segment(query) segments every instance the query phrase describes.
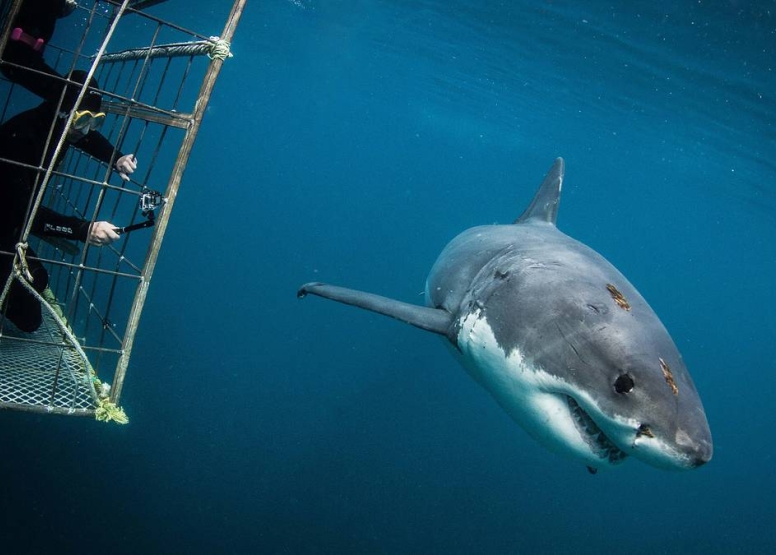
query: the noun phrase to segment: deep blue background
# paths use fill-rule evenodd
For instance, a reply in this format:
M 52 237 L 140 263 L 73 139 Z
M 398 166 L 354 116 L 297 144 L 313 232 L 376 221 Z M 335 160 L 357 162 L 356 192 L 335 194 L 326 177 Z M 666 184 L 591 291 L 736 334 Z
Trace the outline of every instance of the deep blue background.
M 776 279 L 776 129 L 776 2 L 724 2 L 556 2 L 266 0 L 249 2 L 205 119 L 166 237 L 124 391 L 123 404 L 132 420 L 126 428 L 72 418 L 0 413 L 1 553 L 770 553 L 776 551 L 774 395 L 774 283 Z M 458 367 L 438 338 L 400 323 L 317 299 L 298 301 L 294 292 L 303 281 L 324 280 L 419 303 L 427 271 L 446 242 L 470 225 L 511 221 L 522 212 L 556 155 L 568 163 L 558 227 L 604 254 L 637 286 L 672 332 L 700 390 L 715 439 L 715 457 L 706 467 L 687 473 L 666 473 L 633 461 L 597 476 L 540 448 Z M 218 34 L 230 2 L 166 2 L 153 13 L 208 34 Z

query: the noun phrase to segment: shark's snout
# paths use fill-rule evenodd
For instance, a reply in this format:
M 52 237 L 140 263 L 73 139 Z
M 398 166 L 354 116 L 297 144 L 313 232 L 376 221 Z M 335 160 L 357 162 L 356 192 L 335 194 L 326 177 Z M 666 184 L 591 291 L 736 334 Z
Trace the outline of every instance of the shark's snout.
M 700 433 L 696 434 L 694 439 L 681 428 L 677 433 L 676 441 L 682 450 L 687 459 L 690 468 L 696 468 L 701 466 L 710 461 L 713 455 L 713 445 L 708 427 Z
M 711 460 L 713 453 L 713 445 L 710 432 L 704 418 L 702 422 L 688 428 L 679 427 L 672 433 L 648 427 L 649 433 L 643 433 L 640 429 L 636 436 L 631 453 L 637 458 L 656 467 L 671 470 L 686 470 L 698 468 Z

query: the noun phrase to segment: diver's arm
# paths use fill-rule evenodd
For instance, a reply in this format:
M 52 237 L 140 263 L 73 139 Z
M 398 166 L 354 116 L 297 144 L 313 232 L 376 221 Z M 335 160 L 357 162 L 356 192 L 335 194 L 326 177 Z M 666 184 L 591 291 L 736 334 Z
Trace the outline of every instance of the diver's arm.
M 66 216 L 45 207 L 39 207 L 37 215 L 33 224 L 33 234 L 58 237 L 86 242 L 99 247 L 112 243 L 120 238 L 114 225 L 106 221 L 91 222 L 74 216 Z
M 76 146 L 81 149 L 107 164 L 114 155 L 114 146 L 102 135 L 96 131 L 91 131 L 76 143 Z M 124 155 L 115 148 L 114 168 L 125 181 L 130 179 L 129 175 L 134 172 L 137 166 L 137 162 L 134 154 Z
M 73 216 L 66 216 L 44 206 L 40 206 L 33 222 L 32 232 L 39 235 L 51 236 L 77 240 L 86 242 L 89 229 L 89 221 Z
M 108 164 L 114 156 L 115 149 L 115 160 L 120 158 L 124 155 L 110 143 L 107 138 L 97 131 L 91 131 L 73 144 L 78 148 L 105 163 Z

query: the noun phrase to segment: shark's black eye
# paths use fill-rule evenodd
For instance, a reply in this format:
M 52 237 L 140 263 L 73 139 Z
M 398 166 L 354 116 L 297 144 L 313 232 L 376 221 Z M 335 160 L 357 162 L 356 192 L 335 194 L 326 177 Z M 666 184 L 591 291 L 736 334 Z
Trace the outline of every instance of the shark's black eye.
M 633 390 L 634 384 L 634 380 L 630 375 L 626 374 L 622 374 L 618 376 L 614 383 L 614 387 L 616 392 L 622 394 L 628 393 Z

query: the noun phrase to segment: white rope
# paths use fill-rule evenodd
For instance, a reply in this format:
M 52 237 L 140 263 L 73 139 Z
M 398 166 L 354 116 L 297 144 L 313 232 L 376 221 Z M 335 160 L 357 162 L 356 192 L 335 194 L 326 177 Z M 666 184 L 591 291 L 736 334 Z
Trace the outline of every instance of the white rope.
M 14 270 L 17 275 L 25 278 L 29 283 L 33 283 L 34 279 L 29 269 L 28 263 L 26 259 L 26 252 L 29 245 L 25 242 L 20 242 L 16 244 L 16 250 L 17 256 L 14 261 Z
M 228 57 L 232 57 L 233 55 L 230 51 L 230 44 L 227 40 L 223 40 L 216 36 L 211 36 L 209 41 L 212 41 L 213 45 L 211 52 L 207 55 L 211 60 L 214 59 L 224 60 Z
M 168 58 L 186 56 L 206 55 L 211 59 L 218 59 L 223 60 L 228 57 L 232 57 L 229 42 L 222 40 L 218 37 L 210 37 L 209 40 L 198 41 L 186 43 L 174 43 L 145 48 L 132 49 L 103 55 L 99 63 L 109 63 L 132 60 L 160 58 L 164 57 Z

